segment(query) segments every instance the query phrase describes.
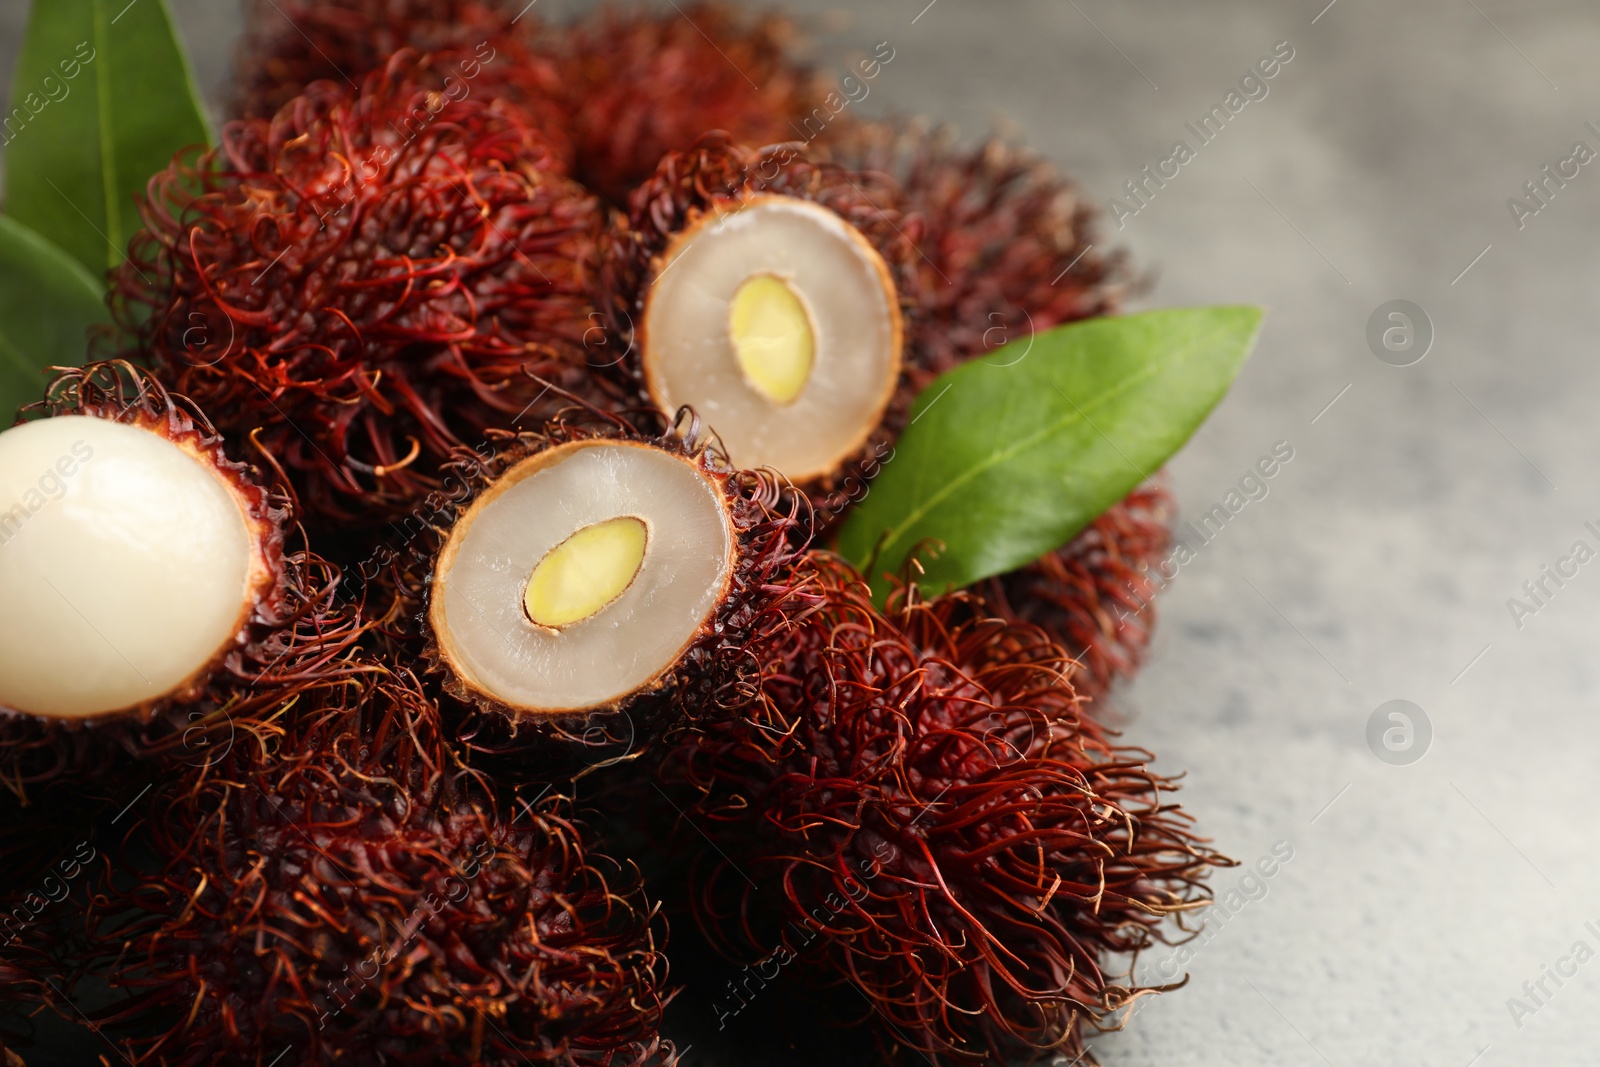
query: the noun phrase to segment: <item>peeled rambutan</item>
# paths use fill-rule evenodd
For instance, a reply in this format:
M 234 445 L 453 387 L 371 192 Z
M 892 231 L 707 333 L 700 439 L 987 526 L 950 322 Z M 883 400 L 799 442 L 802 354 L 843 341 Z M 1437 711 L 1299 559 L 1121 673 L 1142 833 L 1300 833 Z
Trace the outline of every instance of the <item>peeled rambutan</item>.
M 8 606 L 0 625 L 0 784 L 15 795 L 68 773 L 101 774 L 122 753 L 200 760 L 237 725 L 278 706 L 298 689 L 340 675 L 361 630 L 359 611 L 338 598 L 339 572 L 305 549 L 286 551 L 286 540 L 298 536 L 288 499 L 255 469 L 230 459 L 214 429 L 190 402 L 169 393 L 145 371 L 114 360 L 64 371 L 50 384 L 44 400 L 23 412 L 33 418 L 0 435 L 0 499 L 13 502 L 0 516 L 0 597 Z
M 704 133 L 722 131 L 741 143 L 762 145 L 812 136 L 804 124 L 825 94 L 815 74 L 789 55 L 796 31 L 786 19 L 769 12 L 754 17 L 721 3 L 696 1 L 659 12 L 603 8 L 572 26 L 551 32 L 575 154 L 575 176 L 614 203 L 623 205 L 634 187 L 651 176 L 666 153 L 689 149 Z
M 550 793 L 505 812 L 483 778 L 459 765 L 441 736 L 436 710 L 410 675 L 390 672 L 311 691 L 297 711 L 203 771 L 159 784 L 143 801 L 85 915 L 87 947 L 79 970 L 125 998 L 91 1015 L 92 1020 L 132 1063 L 184 1067 L 216 1064 L 483 1065 L 541 1064 L 604 1067 L 670 1063 L 673 1049 L 656 1034 L 668 993 L 658 939 L 666 933 L 633 868 L 591 849 L 568 801 Z
M 760 697 L 743 714 L 701 721 L 668 755 L 665 777 L 682 791 L 688 825 L 680 844 L 695 855 L 691 906 L 708 937 L 736 960 L 803 966 L 807 974 L 851 985 L 868 1000 L 885 1038 L 946 1062 L 974 1062 L 1056 1051 L 1079 1054 L 1085 1029 L 1112 1024 L 1116 1010 L 1149 991 L 1108 972 L 1112 957 L 1133 954 L 1170 935 L 1169 920 L 1204 906 L 1207 869 L 1226 862 L 1190 831 L 1190 817 L 1168 800 L 1174 783 L 1148 769 L 1149 753 L 1117 746 L 1080 711 L 1065 652 L 1036 627 L 987 618 L 959 593 L 928 601 L 903 588 L 880 615 L 857 574 L 829 556 L 812 557 L 822 604 L 766 647 Z
M 531 766 L 549 768 L 631 755 L 682 718 L 742 704 L 758 666 L 748 651 L 754 636 L 780 624 L 799 592 L 786 586 L 786 569 L 805 537 L 803 510 L 783 503 L 784 490 L 770 473 L 737 471 L 725 462 L 691 415 L 641 431 L 618 417 L 591 412 L 588 421 L 555 421 L 539 432 L 491 432 L 479 450 L 462 450 L 448 471 L 455 490 L 393 567 L 399 604 L 391 614 L 401 645 L 422 646 L 425 663 L 463 718 L 456 735 L 481 753 L 534 758 Z
M 895 209 L 895 189 L 873 177 L 810 161 L 793 145 L 751 150 L 713 133 L 686 151 L 671 153 L 632 195 L 629 212 L 608 234 L 598 297 L 642 390 L 665 413 L 690 404 L 709 422 L 738 466 L 776 468 L 819 501 L 874 460 L 903 421 L 910 398 L 899 388 L 907 285 L 915 282 L 913 235 Z
M 269 119 L 238 120 L 225 127 L 220 148 L 197 159 L 182 157 L 150 183 L 143 223 L 114 279 L 113 313 L 168 386 L 194 399 L 232 440 L 252 438 L 281 461 L 297 484 L 308 522 L 388 519 L 437 487 L 436 469 L 454 446 L 530 414 L 545 390 L 529 372 L 576 390 L 598 390 L 604 379 L 585 366 L 584 334 L 592 329 L 584 270 L 599 217 L 594 199 L 560 174 L 545 134 L 509 103 L 425 88 L 432 60 L 401 52 L 356 90 L 321 81 Z

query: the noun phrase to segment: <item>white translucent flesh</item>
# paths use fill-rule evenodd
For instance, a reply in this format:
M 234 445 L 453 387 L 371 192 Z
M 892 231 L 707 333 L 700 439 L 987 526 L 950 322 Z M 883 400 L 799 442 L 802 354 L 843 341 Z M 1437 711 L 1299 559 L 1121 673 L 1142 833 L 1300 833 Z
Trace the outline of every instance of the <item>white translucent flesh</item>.
M 0 435 L 0 705 L 44 716 L 78 718 L 129 708 L 165 695 L 209 663 L 241 626 L 256 546 L 236 498 L 211 468 L 156 432 L 85 416 L 67 416 L 25 424 Z
M 610 442 L 576 447 L 549 465 L 510 485 L 462 518 L 442 559 L 435 581 L 434 629 L 457 671 L 478 690 L 512 707 L 540 711 L 573 711 L 610 704 L 646 684 L 672 665 L 719 604 L 731 563 L 732 539 L 720 490 L 689 464 L 657 449 Z M 556 630 L 537 626 L 526 616 L 525 595 L 530 575 L 550 551 L 584 528 L 624 516 L 641 518 L 648 526 L 647 548 L 637 574 L 624 590 L 596 613 Z
M 772 196 L 760 199 L 701 227 L 679 243 L 651 289 L 645 316 L 645 358 L 655 399 L 666 410 L 691 404 L 723 440 L 732 461 L 743 468 L 770 466 L 796 480 L 827 473 L 859 445 L 880 419 L 898 368 L 898 309 L 885 266 L 860 234 L 831 211 L 807 201 Z M 783 280 L 803 302 L 815 329 L 814 363 L 803 388 L 791 402 L 777 403 L 753 385 L 742 368 L 729 329 L 730 307 L 741 286 L 755 275 L 771 275 Z

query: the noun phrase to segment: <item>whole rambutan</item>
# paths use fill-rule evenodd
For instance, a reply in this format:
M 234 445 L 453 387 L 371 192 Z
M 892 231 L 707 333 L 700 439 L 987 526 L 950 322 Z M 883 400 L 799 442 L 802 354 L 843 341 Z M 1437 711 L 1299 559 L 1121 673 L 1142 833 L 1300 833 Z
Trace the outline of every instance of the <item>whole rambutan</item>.
M 424 86 L 432 60 L 401 52 L 357 90 L 320 81 L 269 119 L 239 120 L 225 127 L 220 148 L 197 159 L 182 157 L 151 182 L 143 222 L 114 281 L 113 313 L 168 386 L 194 399 L 232 440 L 251 437 L 280 460 L 297 484 L 309 523 L 392 517 L 437 486 L 436 469 L 454 446 L 476 441 L 484 427 L 510 425 L 536 407 L 545 388 L 530 373 L 579 391 L 601 389 L 602 378 L 585 366 L 584 334 L 592 329 L 584 270 L 599 216 L 592 197 L 560 175 L 552 148 L 518 108 L 474 94 L 458 98 Z
M 884 615 L 876 611 L 859 576 L 828 556 L 815 556 L 821 606 L 766 647 L 760 698 L 742 715 L 702 721 L 668 756 L 666 777 L 683 792 L 688 825 L 680 844 L 697 855 L 691 902 L 703 931 L 737 960 L 787 963 L 852 986 L 868 1000 L 886 1038 L 948 1062 L 973 1062 L 1049 1052 L 1081 1053 L 1083 1029 L 1112 1024 L 1111 1015 L 1147 990 L 1109 973 L 1110 957 L 1136 953 L 1168 935 L 1168 920 L 1204 905 L 1207 869 L 1225 862 L 1190 831 L 1190 818 L 1168 800 L 1174 783 L 1148 769 L 1149 753 L 1115 746 L 1081 710 L 1065 673 L 1071 664 L 1065 652 L 1034 627 L 986 618 L 961 593 L 925 602 L 911 589 L 894 594 Z
M 773 475 L 730 468 L 690 415 L 647 431 L 592 411 L 588 422 L 554 422 L 539 432 L 491 432 L 481 450 L 462 450 L 448 472 L 458 491 L 435 513 L 393 569 L 399 599 L 392 626 L 402 647 L 421 645 L 425 662 L 463 717 L 456 735 L 473 750 L 507 756 L 543 770 L 631 755 L 683 718 L 741 705 L 759 666 L 748 651 L 754 638 L 781 623 L 804 592 L 787 585 L 787 569 L 808 532 Z
M 530 48 L 537 17 L 524 8 L 520 14 L 510 4 L 476 0 L 253 0 L 246 6 L 245 31 L 238 48 L 234 111 L 241 118 L 268 118 L 314 83 L 325 80 L 350 87 L 386 65 L 394 54 L 406 49 L 434 54 L 435 88 L 444 89 L 447 77 L 488 99 L 504 97 L 538 117 L 548 136 L 560 137 L 563 161 L 568 157 L 557 100 L 559 77 L 554 61 Z
M 30 787 L 70 773 L 101 775 L 121 753 L 200 760 L 242 722 L 271 711 L 299 689 L 349 671 L 348 654 L 362 630 L 358 609 L 338 599 L 339 572 L 306 550 L 286 551 L 286 540 L 298 536 L 288 499 L 256 470 L 230 459 L 214 429 L 191 403 L 164 390 L 147 372 L 115 360 L 61 372 L 24 422 L 0 435 L 0 499 L 11 503 L 0 516 L 0 597 L 8 606 L 0 625 L 0 785 L 22 799 Z
M 670 1063 L 673 1049 L 656 1034 L 668 992 L 657 938 L 665 932 L 633 869 L 590 848 L 568 801 L 550 794 L 503 812 L 484 780 L 456 762 L 440 733 L 436 711 L 411 676 L 401 672 L 311 691 L 300 709 L 205 770 L 159 784 L 146 799 L 87 911 L 83 972 L 125 998 L 94 1014 L 93 1021 L 132 1063 L 184 1067 L 216 1064 L 487 1065 L 539 1064 L 605 1067 Z
M 575 155 L 575 176 L 616 204 L 626 203 L 632 189 L 653 174 L 664 155 L 689 148 L 705 133 L 721 130 L 740 143 L 762 145 L 814 136 L 805 124 L 825 94 L 815 74 L 791 57 L 795 28 L 784 18 L 771 12 L 752 16 L 721 3 L 696 1 L 659 12 L 604 7 L 576 24 L 551 32 Z
M 904 419 L 910 397 L 899 388 L 907 285 L 914 284 L 914 229 L 897 214 L 894 184 L 808 159 L 796 145 L 746 149 L 721 134 L 711 134 L 686 151 L 671 153 L 632 195 L 629 212 L 608 233 L 598 297 L 641 388 L 662 412 L 691 404 L 722 439 L 735 465 L 774 467 L 819 501 L 877 459 Z
M 885 172 L 900 184 L 902 210 L 920 224 L 914 307 L 909 312 L 905 388 L 917 393 L 940 373 L 1011 343 L 1024 352 L 1032 335 L 1065 323 L 1118 313 L 1125 298 L 1140 285 L 1122 252 L 1109 250 L 1096 226 L 1098 212 L 1073 182 L 1035 154 L 996 138 L 969 149 L 958 146 L 953 130 L 914 122 L 838 124 L 816 142 L 816 153 L 852 169 Z M 985 584 L 986 597 L 1002 614 L 1041 625 L 1081 661 L 1073 682 L 1082 696 L 1101 697 L 1117 679 L 1131 675 L 1149 638 L 1155 615 L 1147 571 L 1169 547 L 1173 503 L 1159 483 L 1140 487 L 1065 546 L 1029 566 Z M 1026 356 L 994 356 L 995 363 Z

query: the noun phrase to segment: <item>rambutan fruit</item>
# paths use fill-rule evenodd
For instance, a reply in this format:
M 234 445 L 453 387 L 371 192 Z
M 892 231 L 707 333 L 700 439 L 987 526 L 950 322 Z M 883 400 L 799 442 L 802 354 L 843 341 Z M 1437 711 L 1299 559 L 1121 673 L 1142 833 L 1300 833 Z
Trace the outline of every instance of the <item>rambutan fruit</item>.
M 1113 1013 L 1150 989 L 1117 978 L 1111 962 L 1166 938 L 1210 898 L 1203 881 L 1210 867 L 1228 863 L 1191 832 L 1190 817 L 1169 801 L 1175 783 L 1149 769 L 1150 754 L 1116 746 L 1082 710 L 1069 682 L 1069 656 L 1036 627 L 994 619 L 959 593 L 927 601 L 902 588 L 880 615 L 858 574 L 821 554 L 812 559 L 822 603 L 764 648 L 760 696 L 743 714 L 700 721 L 668 754 L 665 777 L 682 791 L 687 825 L 681 844 L 695 854 L 691 905 L 705 934 L 736 960 L 790 963 L 810 976 L 849 984 L 868 1001 L 885 1037 L 944 1062 L 976 1062 L 1051 1052 L 1081 1054 L 1084 1029 L 1114 1024 Z
M 536 18 L 525 10 L 520 15 L 506 3 L 464 0 L 255 0 L 247 5 L 244 34 L 238 47 L 234 110 L 237 117 L 268 118 L 314 83 L 323 80 L 351 87 L 372 72 L 383 68 L 395 53 L 408 49 L 433 54 L 439 89 L 461 90 L 444 82 L 447 78 L 488 99 L 503 97 L 537 115 L 549 135 L 561 136 L 563 161 L 569 153 L 560 133 L 561 113 L 556 102 L 559 85 L 556 63 L 530 48 Z
M 676 4 L 671 12 L 625 11 L 606 6 L 572 26 L 551 32 L 575 155 L 575 176 L 617 205 L 625 204 L 632 189 L 652 175 L 663 156 L 690 148 L 704 133 L 721 130 L 740 143 L 763 145 L 810 136 L 803 125 L 826 94 L 814 73 L 791 58 L 796 33 L 790 21 L 770 12 L 751 16 L 720 2 Z
M 735 465 L 774 468 L 818 498 L 872 458 L 874 445 L 892 433 L 904 416 L 905 400 L 896 392 L 901 369 L 903 283 L 912 279 L 913 245 L 893 207 L 894 189 L 875 186 L 872 177 L 809 161 L 793 145 L 751 150 L 717 133 L 703 138 L 690 150 L 666 155 L 653 177 L 634 191 L 627 220 L 612 229 L 602 270 L 600 299 L 650 399 L 665 413 L 691 404 L 717 433 Z
M 286 552 L 285 540 L 296 533 L 287 498 L 254 470 L 227 457 L 216 431 L 190 402 L 170 394 L 145 371 L 114 361 L 61 372 L 42 401 L 24 412 L 37 417 L 0 434 L 0 498 L 10 505 L 0 516 L 0 597 L 8 606 L 0 625 L 0 782 L 16 794 L 66 773 L 103 770 L 118 750 L 144 755 L 184 754 L 198 759 L 213 736 L 282 701 L 296 689 L 339 674 L 360 631 L 359 611 L 337 601 L 338 572 L 307 551 Z
M 913 308 L 908 312 L 907 370 L 903 387 L 919 393 L 936 375 L 1012 342 L 1024 347 L 1033 334 L 1067 323 L 1116 313 L 1140 283 L 1121 251 L 1108 251 L 1096 227 L 1097 211 L 1073 182 L 1033 153 L 995 138 L 972 148 L 958 147 L 953 130 L 912 123 L 859 122 L 834 126 L 815 142 L 816 153 L 854 170 L 885 172 L 900 184 L 902 210 L 920 223 Z M 986 598 L 1002 614 L 1041 625 L 1081 661 L 1073 682 L 1082 696 L 1101 697 L 1117 679 L 1133 674 L 1155 621 L 1149 571 L 1169 546 L 1173 501 L 1160 484 L 1147 484 L 1113 507 L 1066 545 L 1029 566 L 985 584 Z
M 415 540 L 411 557 L 396 565 L 402 604 L 411 604 L 426 663 L 465 716 L 457 736 L 474 750 L 505 755 L 539 754 L 547 767 L 579 753 L 588 761 L 634 753 L 680 718 L 738 704 L 756 666 L 747 651 L 754 635 L 780 623 L 794 592 L 784 584 L 785 569 L 804 539 L 803 522 L 771 474 L 735 471 L 716 451 L 691 415 L 649 433 L 595 412 L 590 424 L 555 422 L 539 432 L 490 432 L 486 450 L 462 450 L 450 473 L 460 489 Z
M 321 81 L 269 119 L 236 120 L 224 129 L 221 147 L 197 159 L 181 157 L 151 182 L 141 229 L 114 280 L 113 314 L 170 387 L 192 398 L 233 441 L 251 437 L 281 462 L 295 481 L 309 524 L 393 517 L 437 487 L 436 469 L 454 446 L 527 415 L 545 389 L 530 373 L 578 391 L 600 389 L 603 377 L 585 366 L 584 334 L 592 329 L 584 266 L 599 219 L 594 198 L 563 177 L 544 135 L 516 107 L 475 94 L 458 99 L 424 86 L 432 60 L 401 52 L 356 90 Z
M 550 793 L 507 815 L 484 779 L 458 764 L 440 733 L 437 711 L 411 675 L 393 672 L 311 690 L 299 708 L 204 770 L 162 782 L 143 800 L 85 914 L 87 947 L 78 970 L 124 997 L 91 1017 L 131 1063 L 183 1067 L 217 1064 L 456 1065 L 606 1067 L 671 1063 L 673 1050 L 656 1033 L 669 991 L 658 939 L 666 932 L 634 869 L 593 850 L 568 801 Z

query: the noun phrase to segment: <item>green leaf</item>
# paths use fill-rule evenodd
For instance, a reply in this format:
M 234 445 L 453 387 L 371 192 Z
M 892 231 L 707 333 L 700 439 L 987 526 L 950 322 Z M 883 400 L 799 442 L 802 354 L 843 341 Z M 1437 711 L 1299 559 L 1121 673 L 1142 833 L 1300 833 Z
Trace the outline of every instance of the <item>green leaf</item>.
M 1018 568 L 1061 546 L 1150 475 L 1184 444 L 1227 390 L 1251 349 L 1263 315 L 1257 307 L 1216 307 L 1162 311 L 1075 323 L 1002 347 L 991 356 L 948 371 L 928 387 L 913 406 L 911 423 L 840 535 L 840 552 L 859 567 L 873 566 L 876 592 L 884 593 L 884 572 L 897 572 L 914 549 L 926 569 L 925 582 L 933 590 L 964 585 Z M 939 542 L 943 549 L 930 559 L 924 542 Z
M 134 199 L 182 147 L 210 142 L 210 132 L 185 53 L 178 40 L 164 0 L 34 0 L 0 138 L 6 146 L 7 211 L 76 258 L 97 277 L 121 262 L 129 239 L 140 226 Z
M 81 364 L 86 351 L 86 332 L 89 326 L 109 320 L 104 298 L 104 287 L 75 260 L 47 240 L 9 217 L 0 216 L 0 416 L 0 430 L 8 426 L 17 406 L 41 399 L 46 382 L 45 367 Z

